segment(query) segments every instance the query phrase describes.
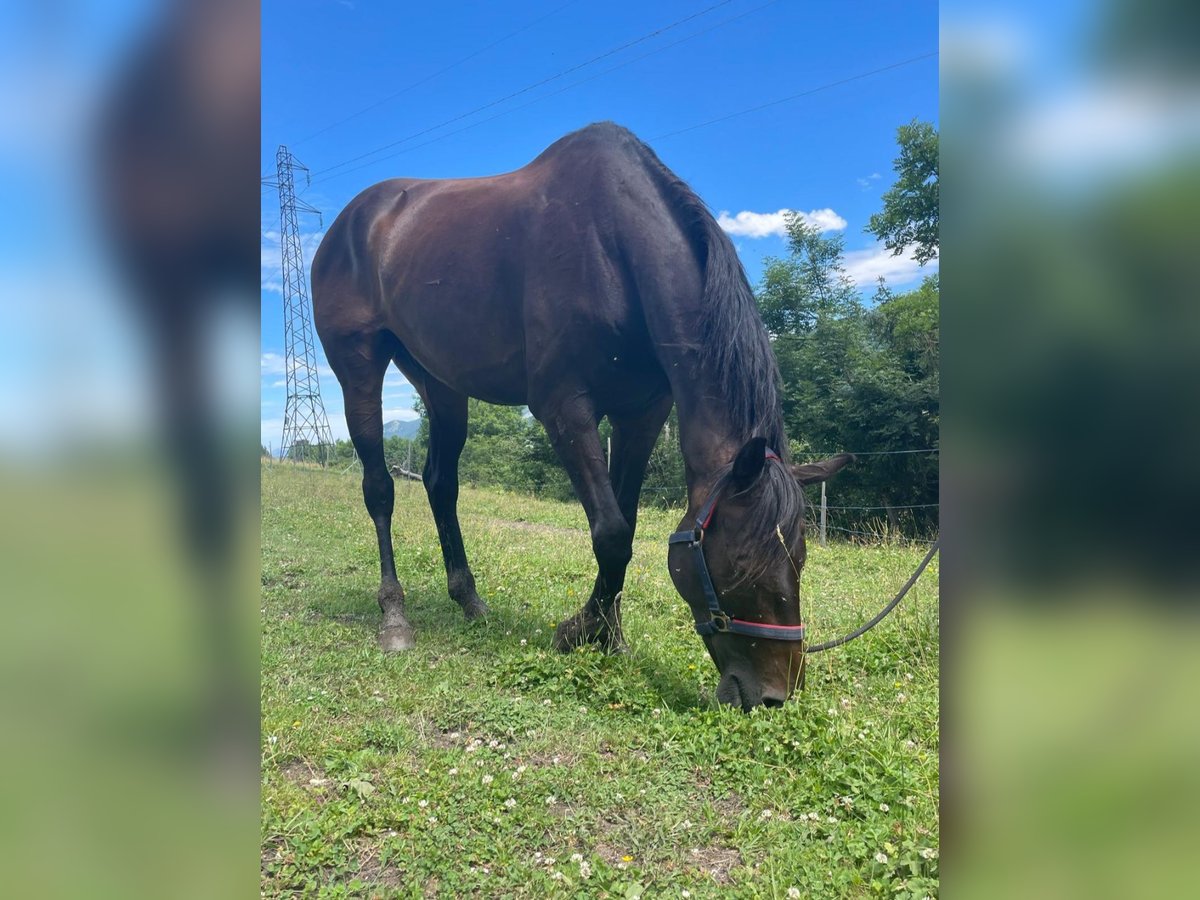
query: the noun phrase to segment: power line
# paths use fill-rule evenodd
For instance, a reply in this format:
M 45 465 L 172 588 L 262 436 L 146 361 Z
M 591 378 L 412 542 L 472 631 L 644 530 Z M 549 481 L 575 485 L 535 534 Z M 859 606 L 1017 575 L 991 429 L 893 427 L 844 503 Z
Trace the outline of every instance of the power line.
M 544 79 L 537 81 L 518 90 L 437 124 L 313 173 L 314 177 L 318 176 L 386 150 L 412 139 L 421 136 L 517 97 L 543 85 L 550 83 L 628 48 L 644 42 L 731 3 L 734 0 L 722 0 L 706 8 L 611 49 L 601 54 Z
M 567 8 L 579 0 L 568 1 L 534 20 L 441 69 L 434 72 L 379 100 L 366 106 L 351 114 L 333 122 L 297 141 L 292 145 L 298 145 L 327 132 L 370 111 L 388 103 L 416 88 L 421 86 L 477 57 Z
M 655 136 L 648 140 L 656 141 L 672 137 L 714 124 L 814 94 L 912 64 L 920 61 L 938 56 L 938 51 L 934 51 L 818 86 L 792 95 L 738 111 L 694 125 Z
M 313 183 L 318 184 L 367 168 L 400 155 L 417 150 L 444 139 L 464 132 L 549 99 L 629 65 L 725 26 L 775 4 L 781 0 L 770 1 L 645 53 L 627 60 L 554 91 L 535 98 L 525 103 L 506 109 L 486 118 L 481 119 L 417 144 L 396 151 L 323 178 L 316 179 Z

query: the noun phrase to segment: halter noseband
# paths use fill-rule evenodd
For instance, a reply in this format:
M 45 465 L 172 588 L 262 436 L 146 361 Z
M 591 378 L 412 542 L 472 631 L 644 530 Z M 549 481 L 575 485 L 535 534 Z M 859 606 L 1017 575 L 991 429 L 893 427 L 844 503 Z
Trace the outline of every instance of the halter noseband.
M 804 625 L 776 625 L 751 622 L 733 617 L 722 610 L 706 562 L 702 544 L 705 532 L 711 521 L 719 498 L 729 479 L 726 473 L 716 484 L 697 514 L 694 529 L 671 533 L 668 545 L 685 544 L 691 549 L 697 573 L 708 604 L 708 619 L 696 616 L 695 631 L 702 636 L 725 633 L 787 641 L 803 641 L 805 634 Z M 769 448 L 765 450 L 766 459 L 782 462 L 778 454 Z

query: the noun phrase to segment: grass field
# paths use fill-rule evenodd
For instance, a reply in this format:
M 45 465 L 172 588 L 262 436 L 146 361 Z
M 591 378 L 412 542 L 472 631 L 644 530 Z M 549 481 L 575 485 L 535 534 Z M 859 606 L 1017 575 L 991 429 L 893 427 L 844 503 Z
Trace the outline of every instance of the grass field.
M 488 621 L 467 624 L 447 595 L 435 529 L 420 484 L 398 482 L 394 527 L 398 568 L 419 646 L 411 653 L 385 657 L 376 648 L 378 564 L 373 530 L 363 508 L 358 475 L 276 465 L 262 469 L 262 889 L 265 896 L 761 897 L 936 896 L 938 871 L 938 564 L 936 560 L 895 614 L 861 640 L 810 659 L 806 691 L 781 709 L 744 713 L 718 707 L 712 697 L 718 676 L 665 569 L 666 539 L 680 513 L 644 510 L 623 603 L 630 654 L 612 658 L 590 650 L 562 656 L 549 647 L 556 622 L 579 607 L 595 573 L 581 507 L 465 487 L 459 502 L 463 531 L 480 590 L 493 609 Z M 818 545 L 813 540 L 804 576 L 804 617 L 814 643 L 842 633 L 873 614 L 913 571 L 923 547 Z

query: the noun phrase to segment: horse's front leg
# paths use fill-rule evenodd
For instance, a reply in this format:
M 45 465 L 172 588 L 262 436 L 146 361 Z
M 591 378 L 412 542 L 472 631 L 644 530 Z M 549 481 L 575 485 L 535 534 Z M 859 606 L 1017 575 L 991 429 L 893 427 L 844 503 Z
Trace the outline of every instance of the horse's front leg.
M 611 653 L 625 650 L 620 620 L 620 596 L 628 563 L 632 555 L 633 530 L 622 513 L 614 493 L 600 442 L 594 405 L 586 394 L 563 392 L 560 400 L 540 404 L 537 412 L 587 514 L 598 572 L 590 598 L 577 614 L 559 624 L 554 637 L 554 647 L 564 652 L 587 643 L 594 643 Z

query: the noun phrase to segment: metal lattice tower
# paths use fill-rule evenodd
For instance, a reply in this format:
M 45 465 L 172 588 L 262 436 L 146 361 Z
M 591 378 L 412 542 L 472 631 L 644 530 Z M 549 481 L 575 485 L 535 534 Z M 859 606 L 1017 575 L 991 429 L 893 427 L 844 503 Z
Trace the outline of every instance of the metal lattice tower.
M 286 459 L 298 444 L 305 447 L 305 456 L 326 462 L 334 445 L 321 397 L 306 275 L 298 225 L 298 210 L 319 215 L 319 211 L 295 197 L 293 169 L 302 169 L 308 178 L 308 169 L 297 161 L 286 147 L 282 145 L 277 150 L 277 182 L 281 214 L 280 242 L 282 251 L 285 353 L 287 395 L 280 455 Z

